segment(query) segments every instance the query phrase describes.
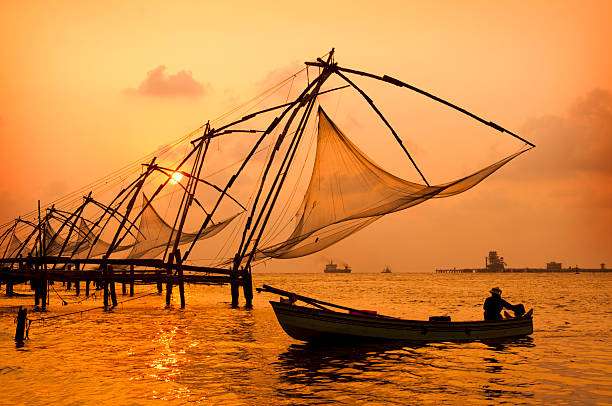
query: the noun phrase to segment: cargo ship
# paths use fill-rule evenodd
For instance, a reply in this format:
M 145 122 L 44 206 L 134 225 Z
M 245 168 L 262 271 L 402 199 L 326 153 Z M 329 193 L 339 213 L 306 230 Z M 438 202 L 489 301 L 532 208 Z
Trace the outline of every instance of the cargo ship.
M 330 261 L 330 263 L 326 265 L 324 269 L 324 273 L 351 273 L 352 271 L 350 267 L 346 264 L 345 263 L 344 268 L 340 268 L 332 261 Z

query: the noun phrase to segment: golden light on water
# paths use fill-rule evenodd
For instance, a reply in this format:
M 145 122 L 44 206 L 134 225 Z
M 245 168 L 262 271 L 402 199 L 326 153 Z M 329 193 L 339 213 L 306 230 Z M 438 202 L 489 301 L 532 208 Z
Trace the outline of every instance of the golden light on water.
M 179 183 L 182 179 L 183 178 L 183 174 L 179 172 L 174 172 L 172 175 L 169 183 L 174 185 Z

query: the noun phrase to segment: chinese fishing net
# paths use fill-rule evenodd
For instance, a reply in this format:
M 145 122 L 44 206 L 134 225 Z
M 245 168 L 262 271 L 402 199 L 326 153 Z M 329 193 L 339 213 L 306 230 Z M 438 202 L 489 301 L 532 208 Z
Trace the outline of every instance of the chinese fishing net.
M 522 150 L 468 176 L 438 186 L 429 186 L 404 180 L 391 174 L 378 166 L 353 144 L 320 107 L 318 113 L 318 133 L 316 155 L 312 176 L 298 213 L 298 220 L 294 230 L 286 241 L 259 250 L 257 259 L 268 257 L 285 259 L 305 256 L 324 249 L 362 229 L 387 214 L 406 209 L 431 199 L 449 197 L 465 191 L 473 187 L 517 156 L 527 150 Z

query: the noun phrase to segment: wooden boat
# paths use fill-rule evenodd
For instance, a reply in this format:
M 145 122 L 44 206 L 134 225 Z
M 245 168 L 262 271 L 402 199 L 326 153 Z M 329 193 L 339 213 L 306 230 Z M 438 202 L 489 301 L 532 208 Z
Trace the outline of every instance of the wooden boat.
M 279 294 L 287 298 L 270 302 L 280 325 L 289 336 L 300 341 L 348 342 L 378 340 L 397 340 L 417 342 L 464 341 L 484 341 L 526 336 L 533 333 L 533 311 L 531 310 L 521 317 L 494 321 L 464 321 L 434 320 L 426 321 L 401 319 L 377 314 L 373 312 L 354 309 L 310 298 L 265 285 L 257 290 Z M 294 304 L 298 300 L 314 306 L 315 308 Z M 326 308 L 330 306 L 347 312 L 341 312 Z

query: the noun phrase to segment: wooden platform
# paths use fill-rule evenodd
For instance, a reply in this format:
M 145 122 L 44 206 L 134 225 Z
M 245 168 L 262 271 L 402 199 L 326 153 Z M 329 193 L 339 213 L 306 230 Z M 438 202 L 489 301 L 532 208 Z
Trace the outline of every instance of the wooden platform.
M 104 307 L 108 308 L 117 304 L 115 284 L 120 283 L 125 294 L 129 285 L 130 295 L 134 296 L 134 285 L 156 285 L 159 293 L 162 293 L 164 285 L 166 289 L 166 305 L 170 304 L 173 288 L 178 285 L 181 301 L 181 308 L 185 307 L 184 284 L 219 285 L 230 285 L 232 289 L 232 303 L 237 305 L 239 288 L 242 285 L 248 304 L 252 297 L 251 272 L 233 272 L 229 269 L 169 263 L 156 259 L 76 259 L 64 257 L 29 257 L 0 259 L 0 283 L 6 284 L 7 295 L 11 295 L 14 284 L 29 283 L 34 293 L 34 305 L 45 309 L 48 301 L 48 284 L 55 282 L 74 284 L 76 296 L 80 296 L 82 287 L 86 296 L 90 294 L 90 286 L 95 286 L 104 291 Z

